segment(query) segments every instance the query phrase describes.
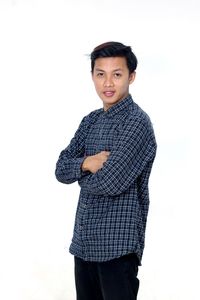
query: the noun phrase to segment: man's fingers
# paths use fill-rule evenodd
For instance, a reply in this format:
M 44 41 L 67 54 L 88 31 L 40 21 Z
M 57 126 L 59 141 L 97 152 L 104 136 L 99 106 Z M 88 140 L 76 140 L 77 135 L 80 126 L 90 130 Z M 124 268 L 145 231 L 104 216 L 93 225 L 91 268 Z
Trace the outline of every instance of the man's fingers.
M 102 157 L 104 164 L 106 162 L 110 154 L 110 152 L 108 151 L 102 151 L 101 155 L 102 153 Z
M 107 156 L 111 155 L 110 154 L 110 152 L 108 151 L 103 151 L 99 153 L 106 155 Z

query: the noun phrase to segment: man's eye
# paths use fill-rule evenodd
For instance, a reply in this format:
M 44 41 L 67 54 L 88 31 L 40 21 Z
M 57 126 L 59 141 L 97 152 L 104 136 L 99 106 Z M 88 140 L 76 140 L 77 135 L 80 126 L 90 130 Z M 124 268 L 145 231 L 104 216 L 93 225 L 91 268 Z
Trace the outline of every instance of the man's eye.
M 103 77 L 104 73 L 103 72 L 99 72 L 98 74 L 97 72 L 97 77 Z
M 123 75 L 120 73 L 116 73 L 113 75 L 117 78 L 119 78 Z

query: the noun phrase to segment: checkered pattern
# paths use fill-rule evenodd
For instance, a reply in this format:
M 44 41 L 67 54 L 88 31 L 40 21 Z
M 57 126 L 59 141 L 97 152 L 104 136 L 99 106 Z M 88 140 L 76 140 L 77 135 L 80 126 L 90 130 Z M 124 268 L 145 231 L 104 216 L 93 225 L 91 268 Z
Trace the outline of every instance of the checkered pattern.
M 79 200 L 76 215 L 73 238 L 70 248 L 71 253 L 87 261 L 106 261 L 132 252 L 136 253 L 141 262 L 144 246 L 145 232 L 149 203 L 148 182 L 152 166 L 156 152 L 156 143 L 153 129 L 149 117 L 132 99 L 131 94 L 128 97 L 106 111 L 102 109 L 97 110 L 84 117 L 74 137 L 67 148 L 61 152 L 56 168 L 56 176 L 59 181 L 63 183 L 70 183 L 78 181 L 81 188 Z M 81 165 L 85 156 L 92 155 L 104 150 L 111 152 L 109 157 L 103 168 L 94 174 L 81 171 Z

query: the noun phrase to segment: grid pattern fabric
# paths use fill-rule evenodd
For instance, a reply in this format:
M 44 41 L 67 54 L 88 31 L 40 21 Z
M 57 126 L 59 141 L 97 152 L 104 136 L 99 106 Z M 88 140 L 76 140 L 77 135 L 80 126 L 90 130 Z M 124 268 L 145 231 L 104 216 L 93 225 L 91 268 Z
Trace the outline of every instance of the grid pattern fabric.
M 106 111 L 99 109 L 92 112 L 84 118 L 69 145 L 60 154 L 56 167 L 56 176 L 59 181 L 67 184 L 78 181 L 81 189 L 76 214 L 73 237 L 69 252 L 87 261 L 96 261 L 100 262 L 109 260 L 134 252 L 138 257 L 140 263 L 141 261 L 144 248 L 146 223 L 149 206 L 149 197 L 148 184 L 153 162 L 156 154 L 156 142 L 153 128 L 149 117 L 133 100 L 130 94 L 129 96 Z M 110 156 L 102 168 L 94 174 L 82 171 L 81 166 L 86 156 L 97 154 L 99 151 L 110 151 Z

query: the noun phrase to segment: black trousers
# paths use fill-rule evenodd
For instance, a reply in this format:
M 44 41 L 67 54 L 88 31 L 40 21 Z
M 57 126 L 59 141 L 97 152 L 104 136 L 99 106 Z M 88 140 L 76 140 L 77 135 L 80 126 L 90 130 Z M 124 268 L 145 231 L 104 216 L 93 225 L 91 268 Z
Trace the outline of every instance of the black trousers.
M 138 260 L 135 254 L 130 254 L 125 256 L 105 262 L 87 262 L 75 256 L 75 280 L 76 288 L 77 300 L 136 300 L 139 287 L 139 281 L 137 277 L 138 269 Z

